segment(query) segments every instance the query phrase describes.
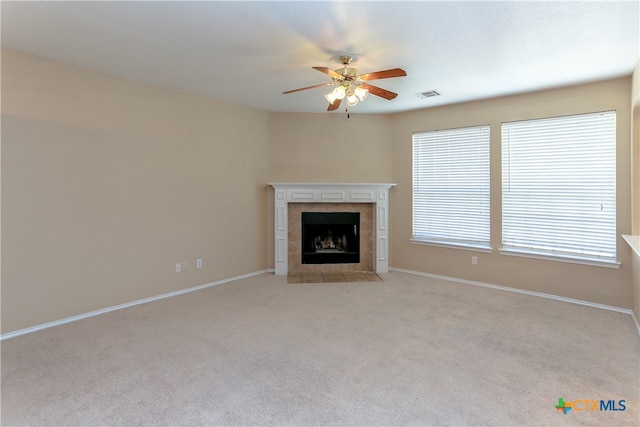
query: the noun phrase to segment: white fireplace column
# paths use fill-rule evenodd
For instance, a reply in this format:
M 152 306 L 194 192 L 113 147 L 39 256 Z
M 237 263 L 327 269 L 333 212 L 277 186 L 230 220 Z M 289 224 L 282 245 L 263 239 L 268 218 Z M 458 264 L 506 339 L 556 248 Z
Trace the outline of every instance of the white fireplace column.
M 374 267 L 376 273 L 387 273 L 389 268 L 388 251 L 389 204 L 388 199 L 389 189 L 397 184 L 388 183 L 368 184 L 345 184 L 337 183 L 331 184 L 295 183 L 269 183 L 275 189 L 275 206 L 274 223 L 275 237 L 275 275 L 288 275 L 288 203 L 373 203 L 375 215 L 374 240 Z

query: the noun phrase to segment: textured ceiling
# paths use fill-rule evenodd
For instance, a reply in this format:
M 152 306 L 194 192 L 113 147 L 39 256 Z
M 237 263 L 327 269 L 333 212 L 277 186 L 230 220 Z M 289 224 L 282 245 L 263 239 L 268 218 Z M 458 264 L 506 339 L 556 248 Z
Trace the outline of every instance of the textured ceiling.
M 1 1 L 2 46 L 61 62 L 261 110 L 288 112 L 324 112 L 328 105 L 323 96 L 329 89 L 318 88 L 286 95 L 282 91 L 331 81 L 328 76 L 310 68 L 314 66 L 339 67 L 338 56 L 350 53 L 355 59 L 354 65 L 363 73 L 398 67 L 406 70 L 408 76 L 371 82 L 400 95 L 390 102 L 373 95 L 350 111 L 365 113 L 397 112 L 629 75 L 639 60 L 640 14 L 638 1 L 572 2 L 547 1 L 405 2 L 351 1 L 343 2 L 247 1 L 109 2 L 48 2 Z M 437 90 L 442 96 L 420 99 L 416 93 Z

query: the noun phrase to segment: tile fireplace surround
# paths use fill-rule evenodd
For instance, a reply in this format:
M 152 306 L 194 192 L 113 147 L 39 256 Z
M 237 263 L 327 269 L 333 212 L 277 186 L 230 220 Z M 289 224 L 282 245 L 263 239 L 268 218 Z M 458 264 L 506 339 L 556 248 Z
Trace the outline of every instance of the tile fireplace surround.
M 313 204 L 308 207 L 317 208 L 319 203 L 326 207 L 321 211 L 325 211 L 329 206 L 335 204 L 335 212 L 346 208 L 353 209 L 354 204 L 370 204 L 373 208 L 373 224 L 371 224 L 372 262 L 371 266 L 376 273 L 387 273 L 389 268 L 388 251 L 388 197 L 389 189 L 397 184 L 384 183 L 368 184 L 352 184 L 334 183 L 330 184 L 296 183 L 269 183 L 274 188 L 275 204 L 274 224 L 275 236 L 275 275 L 287 275 L 292 267 L 298 269 L 299 265 L 290 266 L 289 254 L 291 245 L 295 252 L 300 242 L 290 242 L 290 234 L 298 239 L 299 233 L 290 233 L 289 228 L 291 224 L 289 216 L 290 204 L 294 207 L 296 214 L 301 211 L 309 211 L 303 206 L 298 210 L 298 204 Z M 365 261 L 360 264 L 364 266 L 370 265 Z M 367 210 L 364 206 L 360 211 Z M 363 236 L 369 233 L 362 232 Z M 320 264 L 328 266 L 333 264 Z

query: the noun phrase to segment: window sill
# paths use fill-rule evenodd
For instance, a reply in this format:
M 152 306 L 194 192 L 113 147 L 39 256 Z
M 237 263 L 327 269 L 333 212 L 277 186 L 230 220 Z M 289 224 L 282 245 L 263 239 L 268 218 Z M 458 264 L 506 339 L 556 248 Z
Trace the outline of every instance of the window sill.
M 640 256 L 640 235 L 622 235 L 623 239 L 625 240 L 639 258 Z
M 622 263 L 616 261 L 597 259 L 582 258 L 549 254 L 541 252 L 528 251 L 510 248 L 502 248 L 498 250 L 501 255 L 514 256 L 538 259 L 571 263 L 593 266 L 606 267 L 606 268 L 619 269 Z
M 467 243 L 455 243 L 438 241 L 426 240 L 422 240 L 412 239 L 409 241 L 413 244 L 432 246 L 473 251 L 480 252 L 492 253 L 493 249 L 488 245 L 477 244 Z

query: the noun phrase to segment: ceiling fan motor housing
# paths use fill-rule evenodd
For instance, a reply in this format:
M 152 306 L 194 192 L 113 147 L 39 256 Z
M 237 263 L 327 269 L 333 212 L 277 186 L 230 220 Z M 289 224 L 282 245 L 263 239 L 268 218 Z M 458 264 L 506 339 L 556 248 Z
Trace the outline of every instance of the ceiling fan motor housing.
M 343 76 L 348 79 L 355 79 L 355 78 L 358 74 L 358 70 L 355 68 L 344 67 L 346 68 L 341 68 L 333 70 L 335 71 Z
M 352 80 L 356 78 L 358 74 L 358 69 L 346 66 L 350 64 L 352 57 L 346 55 L 339 58 L 340 61 L 345 67 L 336 69 L 334 71 L 342 75 L 347 79 Z M 336 80 L 338 79 L 333 79 Z

